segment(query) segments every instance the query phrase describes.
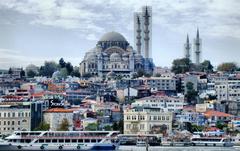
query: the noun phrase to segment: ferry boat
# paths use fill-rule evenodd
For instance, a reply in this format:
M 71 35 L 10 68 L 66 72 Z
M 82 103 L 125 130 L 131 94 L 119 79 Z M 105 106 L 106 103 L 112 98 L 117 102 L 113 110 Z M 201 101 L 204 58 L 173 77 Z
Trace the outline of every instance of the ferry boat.
M 233 146 L 233 143 L 232 143 L 230 138 L 224 137 L 193 137 L 191 140 L 192 145 L 195 146 L 216 146 L 231 147 Z
M 117 150 L 119 145 L 118 140 L 117 142 L 117 137 L 119 133 L 118 131 L 16 131 L 11 135 L 7 137 L 6 137 L 4 142 L 0 143 L 0 151 L 7 151 L 32 150 L 36 151 L 45 150 L 67 150 L 71 151 L 76 150 L 112 150 Z

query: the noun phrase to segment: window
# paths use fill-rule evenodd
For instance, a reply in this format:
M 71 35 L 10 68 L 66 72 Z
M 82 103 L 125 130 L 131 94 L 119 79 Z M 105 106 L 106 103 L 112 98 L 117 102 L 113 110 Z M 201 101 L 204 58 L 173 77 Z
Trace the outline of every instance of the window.
M 16 124 L 14 123 L 16 122 L 12 121 L 12 125 Z
M 6 122 L 9 124 L 7 125 L 10 125 L 10 121 Z
M 10 113 L 8 113 L 8 117 L 10 117 Z
M 13 112 L 12 115 L 12 117 L 15 117 L 15 112 Z
M 20 125 L 20 121 L 18 121 L 18 125 Z

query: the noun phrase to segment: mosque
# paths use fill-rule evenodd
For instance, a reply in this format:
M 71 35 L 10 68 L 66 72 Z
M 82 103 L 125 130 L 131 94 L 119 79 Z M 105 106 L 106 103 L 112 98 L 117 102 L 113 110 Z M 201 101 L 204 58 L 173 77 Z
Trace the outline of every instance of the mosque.
M 146 8 L 145 12 L 143 22 L 145 28 L 142 31 L 140 26 L 134 30 L 138 31 L 137 38 L 136 46 L 138 50 L 134 50 L 132 46 L 129 43 L 124 36 L 117 32 L 112 31 L 105 34 L 99 40 L 94 48 L 88 51 L 85 55 L 83 60 L 80 64 L 80 72 L 82 76 L 87 73 L 93 76 L 97 76 L 104 79 L 107 77 L 112 76 L 126 78 L 130 78 L 136 73 L 140 70 L 144 70 L 144 72 L 148 73 L 152 73 L 154 66 L 152 59 L 147 55 L 142 56 L 140 49 L 141 42 L 143 38 L 145 49 L 144 48 L 145 54 L 149 54 L 149 41 L 151 38 L 148 33 L 149 33 L 149 19 L 150 15 L 148 15 L 148 11 Z M 144 37 L 141 36 L 141 32 L 145 32 Z M 141 20 L 138 20 L 139 25 Z

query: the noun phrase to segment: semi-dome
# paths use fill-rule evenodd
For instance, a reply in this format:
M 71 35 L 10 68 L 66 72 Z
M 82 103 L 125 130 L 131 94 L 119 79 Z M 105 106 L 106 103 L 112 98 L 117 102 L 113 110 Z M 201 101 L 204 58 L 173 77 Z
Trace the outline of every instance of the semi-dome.
M 121 56 L 117 53 L 112 53 L 110 57 L 110 61 L 120 61 L 121 60 Z
M 117 32 L 109 32 L 105 34 L 100 38 L 99 42 L 100 41 L 127 41 L 124 37 L 124 36 Z

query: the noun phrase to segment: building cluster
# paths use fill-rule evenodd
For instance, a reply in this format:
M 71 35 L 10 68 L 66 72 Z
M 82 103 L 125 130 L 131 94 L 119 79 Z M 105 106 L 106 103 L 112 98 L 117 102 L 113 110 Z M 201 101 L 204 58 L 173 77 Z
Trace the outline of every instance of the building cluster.
M 21 79 L 21 73 L 22 69 L 15 68 L 11 68 L 11 73 L 0 72 L 0 135 L 8 135 L 17 130 L 41 130 L 46 128 L 53 131 L 58 130 L 71 130 L 75 131 L 90 130 L 121 130 L 125 134 L 160 134 L 164 136 L 169 136 L 179 131 L 185 130 L 192 131 L 194 127 L 202 127 L 207 130 L 208 128 L 217 127 L 221 124 L 232 130 L 240 130 L 240 120 L 238 117 L 240 114 L 240 73 L 224 73 L 216 72 L 211 74 L 203 72 L 189 72 L 182 74 L 173 74 L 169 68 L 154 67 L 151 57 L 151 30 L 152 16 L 151 7 L 143 7 L 143 12 L 134 14 L 135 43 L 137 50 L 133 49 L 125 38 L 120 33 L 114 32 L 106 33 L 98 42 L 95 48 L 87 52 L 83 60 L 80 64 L 80 69 L 81 75 L 88 74 L 92 75 L 79 78 L 69 76 L 64 79 L 55 79 L 56 73 L 51 77 L 38 77 Z M 201 42 L 198 31 L 197 36 L 194 44 L 196 45 L 196 64 L 199 64 L 200 48 Z M 153 73 L 154 76 L 147 77 L 143 76 L 136 77 L 132 76 L 141 69 L 146 72 Z M 189 40 L 187 37 L 186 50 L 186 58 L 190 58 L 190 47 Z

